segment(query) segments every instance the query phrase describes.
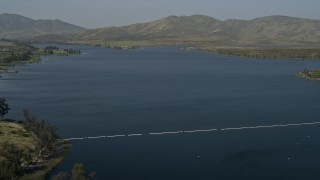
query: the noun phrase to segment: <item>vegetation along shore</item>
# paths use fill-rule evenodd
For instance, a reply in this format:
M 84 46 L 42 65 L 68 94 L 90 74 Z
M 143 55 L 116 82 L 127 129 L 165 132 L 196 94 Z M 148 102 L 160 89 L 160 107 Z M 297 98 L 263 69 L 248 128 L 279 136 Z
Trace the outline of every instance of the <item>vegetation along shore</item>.
M 305 78 L 311 80 L 320 80 L 320 69 L 312 70 L 305 69 L 304 71 L 297 74 L 298 77 Z
M 66 141 L 60 139 L 56 132 L 58 128 L 47 121 L 29 113 L 27 109 L 23 110 L 24 116 L 24 121 L 19 121 L 4 119 L 0 119 L 0 179 L 20 179 L 24 180 L 39 179 L 45 179 L 49 172 L 63 160 L 71 149 L 71 144 Z M 0 98 L 0 117 L 4 117 L 10 109 L 8 104 L 4 98 Z
M 80 50 L 68 49 L 61 49 L 57 47 L 53 46 L 48 46 L 44 48 L 37 48 L 25 42 L 9 40 L 0 40 L 0 73 L 3 72 L 13 72 L 17 73 L 17 71 L 13 69 L 14 66 L 18 64 L 22 64 L 33 63 L 39 62 L 41 60 L 41 56 L 46 55 L 61 55 L 65 56 L 73 54 L 80 54 L 81 52 Z

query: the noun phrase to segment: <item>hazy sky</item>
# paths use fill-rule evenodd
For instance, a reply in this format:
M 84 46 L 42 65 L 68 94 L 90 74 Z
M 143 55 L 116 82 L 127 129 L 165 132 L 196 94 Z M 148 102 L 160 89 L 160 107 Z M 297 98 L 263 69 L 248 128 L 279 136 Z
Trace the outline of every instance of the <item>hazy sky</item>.
M 35 19 L 58 19 L 89 28 L 126 25 L 139 22 L 144 22 L 159 19 L 171 15 L 184 15 L 203 14 L 223 20 L 228 19 L 250 19 L 263 16 L 272 15 L 284 15 L 309 18 L 320 19 L 320 0 L 0 0 L 0 13 L 14 13 L 26 16 Z

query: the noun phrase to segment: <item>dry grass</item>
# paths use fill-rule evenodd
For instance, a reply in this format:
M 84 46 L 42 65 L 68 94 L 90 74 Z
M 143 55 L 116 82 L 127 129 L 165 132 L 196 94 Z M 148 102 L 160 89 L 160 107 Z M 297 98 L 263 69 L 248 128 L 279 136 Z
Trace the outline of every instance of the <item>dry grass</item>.
M 26 131 L 22 126 L 22 125 L 14 123 L 2 121 L 0 121 L 0 147 L 1 149 L 1 144 L 6 141 L 13 143 L 22 149 L 34 150 L 36 146 L 36 142 L 32 134 Z
M 24 129 L 22 125 L 15 123 L 8 122 L 0 120 L 0 149 L 2 149 L 1 144 L 6 141 L 13 143 L 21 149 L 27 150 L 34 151 L 36 146 L 36 142 L 32 133 L 28 132 Z M 27 180 L 31 180 L 35 179 L 39 180 L 46 179 L 47 174 L 63 160 L 67 155 L 71 148 L 71 144 L 67 142 L 61 142 L 59 146 L 56 147 L 59 149 L 58 153 L 51 158 L 47 161 L 43 168 L 37 170 L 20 178 L 20 179 Z M 0 161 L 4 159 L 0 155 Z

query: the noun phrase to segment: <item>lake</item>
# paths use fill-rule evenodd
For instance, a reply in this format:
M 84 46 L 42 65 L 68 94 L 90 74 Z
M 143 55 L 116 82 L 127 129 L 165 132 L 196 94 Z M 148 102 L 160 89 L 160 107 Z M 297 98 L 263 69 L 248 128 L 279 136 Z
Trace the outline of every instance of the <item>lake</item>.
M 56 174 L 61 171 L 71 171 L 72 165 L 78 162 L 84 163 L 86 171 L 96 171 L 98 179 L 144 179 L 148 180 L 177 179 L 271 179 L 320 179 L 320 125 L 313 125 L 221 131 L 222 128 L 316 122 L 320 121 L 320 82 L 296 78 L 295 74 L 306 68 L 311 69 L 320 67 L 320 61 L 279 60 L 267 59 L 249 59 L 238 57 L 231 57 L 199 52 L 181 50 L 177 47 L 156 47 L 131 50 L 121 50 L 81 46 L 60 46 L 64 48 L 81 49 L 82 55 L 62 56 L 46 56 L 41 63 L 16 67 L 20 72 L 16 74 L 2 74 L 0 81 L 0 96 L 6 98 L 11 108 L 6 118 L 22 119 L 22 108 L 28 108 L 33 113 L 59 126 L 59 134 L 65 138 L 138 134 L 142 136 L 73 140 L 73 149 L 67 158 L 50 175 Z M 148 133 L 200 130 L 203 129 L 218 129 L 217 131 L 190 133 L 152 135 Z

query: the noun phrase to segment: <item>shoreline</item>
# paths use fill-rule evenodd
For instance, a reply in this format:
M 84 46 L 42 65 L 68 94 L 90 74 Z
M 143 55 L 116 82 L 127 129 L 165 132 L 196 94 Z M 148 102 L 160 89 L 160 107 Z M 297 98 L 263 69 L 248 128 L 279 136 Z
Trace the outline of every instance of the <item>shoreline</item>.
M 313 81 L 320 81 L 320 76 L 312 77 L 312 74 L 310 77 L 310 75 L 303 72 L 299 72 L 296 76 L 300 78 L 307 79 Z
M 220 55 L 233 56 L 252 58 L 258 58 L 263 59 L 270 58 L 274 59 L 303 60 L 320 60 L 320 47 L 316 46 L 289 46 L 281 45 L 267 46 L 243 45 L 231 44 L 227 42 L 215 42 L 203 41 L 177 40 L 171 39 L 165 40 L 158 39 L 154 40 L 120 40 L 99 42 L 99 41 L 92 42 L 86 41 L 68 41 L 62 44 L 81 45 L 85 45 L 94 47 L 98 47 L 116 49 L 126 50 L 131 49 L 137 49 L 142 47 L 165 46 L 183 46 L 182 49 L 187 50 L 204 51 L 204 52 L 220 54 Z
M 249 47 L 210 47 L 197 47 L 187 46 L 184 50 L 193 51 L 202 51 L 204 52 L 217 54 L 225 56 L 242 57 L 248 58 L 265 59 L 270 59 L 293 60 L 298 60 L 303 61 L 308 60 L 319 61 L 320 59 L 320 49 L 318 48 L 283 48 L 285 47 L 277 48 L 271 48 Z
M 44 164 L 45 169 L 41 168 L 38 170 L 36 170 L 33 172 L 24 176 L 20 177 L 21 180 L 31 180 L 36 179 L 43 180 L 47 179 L 48 175 L 65 159 L 70 152 L 72 148 L 72 144 L 70 142 L 63 140 L 58 140 L 61 142 L 56 142 L 60 144 L 61 143 L 60 147 L 58 147 L 60 151 L 56 152 L 53 152 L 53 157 L 48 160 L 46 164 L 45 166 Z M 56 153 L 58 154 L 55 154 Z
M 47 46 L 44 48 L 38 48 L 28 44 L 21 45 L 12 43 L 10 46 L 1 46 L 0 44 L 0 74 L 5 73 L 18 73 L 18 71 L 14 69 L 16 65 L 27 64 L 38 63 L 42 61 L 42 56 L 54 55 L 61 56 L 67 56 L 77 54 L 81 54 L 81 50 L 67 49 L 61 49 L 57 47 L 53 46 Z
M 26 180 L 32 180 L 34 179 L 45 180 L 52 170 L 60 164 L 67 156 L 70 152 L 72 148 L 72 144 L 68 141 L 61 139 L 56 138 L 54 148 L 51 152 L 45 155 L 38 156 L 34 154 L 30 154 L 33 160 L 31 161 L 26 161 L 27 164 L 23 165 L 24 163 L 20 165 L 26 171 L 24 175 L 20 176 L 19 175 L 19 179 Z M 37 145 L 36 140 L 32 132 L 27 131 L 23 126 L 21 121 L 12 120 L 8 120 L 4 119 L 5 120 L 0 120 L 0 132 L 1 141 L 0 145 L 5 142 L 13 143 L 20 149 L 27 152 L 34 152 Z M 7 161 L 2 157 L 0 156 L 0 160 Z

